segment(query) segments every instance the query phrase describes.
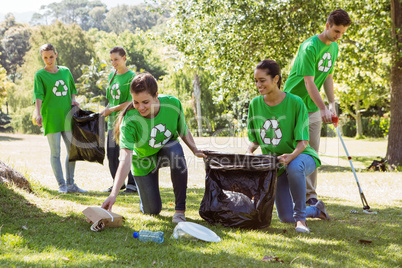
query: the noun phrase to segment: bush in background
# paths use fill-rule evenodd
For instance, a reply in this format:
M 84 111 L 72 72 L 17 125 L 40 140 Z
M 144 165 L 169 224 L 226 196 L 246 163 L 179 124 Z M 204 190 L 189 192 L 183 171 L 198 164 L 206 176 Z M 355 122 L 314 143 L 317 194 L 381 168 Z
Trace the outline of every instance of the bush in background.
M 11 125 L 14 130 L 14 131 L 25 134 L 38 134 L 42 133 L 42 128 L 32 123 L 32 116 L 34 108 L 35 107 L 27 107 L 20 110 L 19 110 L 18 114 L 16 114 L 12 116 Z

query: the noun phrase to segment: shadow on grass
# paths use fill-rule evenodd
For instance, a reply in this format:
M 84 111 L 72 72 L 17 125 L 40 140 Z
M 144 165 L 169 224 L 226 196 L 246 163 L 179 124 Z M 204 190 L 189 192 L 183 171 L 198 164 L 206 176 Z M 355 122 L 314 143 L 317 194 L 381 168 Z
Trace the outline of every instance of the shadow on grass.
M 318 168 L 318 172 L 326 173 L 337 172 L 341 172 L 350 171 L 351 173 L 351 169 L 352 168 L 343 166 L 327 165 L 323 165 Z
M 22 250 L 2 243 L 0 265 L 13 266 L 84 266 L 95 267 L 104 266 L 111 267 L 148 266 L 187 267 L 191 265 L 199 266 L 218 267 L 236 266 L 247 263 L 254 268 L 266 264 L 256 260 L 252 248 L 265 248 L 268 255 L 275 255 L 288 263 L 311 266 L 323 266 L 339 264 L 339 259 L 350 267 L 371 266 L 364 264 L 382 263 L 384 267 L 395 267 L 397 260 L 391 256 L 397 256 L 391 248 L 401 242 L 400 209 L 391 207 L 379 210 L 379 215 L 356 214 L 351 214 L 349 210 L 356 210 L 356 207 L 339 205 L 343 200 L 331 199 L 326 208 L 332 219 L 329 223 L 314 219 L 308 221 L 312 234 L 297 234 L 294 230 L 293 224 L 282 224 L 274 215 L 271 227 L 251 232 L 257 233 L 256 238 L 246 240 L 241 236 L 248 237 L 250 231 L 210 225 L 204 221 L 190 216 L 189 220 L 208 227 L 223 239 L 221 243 L 213 244 L 197 241 L 176 240 L 170 238 L 175 226 L 171 221 L 171 217 L 160 216 L 148 216 L 156 219 L 144 221 L 140 219 L 134 223 L 126 224 L 119 228 L 108 228 L 101 232 L 91 232 L 84 216 L 72 215 L 63 217 L 51 212 L 46 212 L 28 201 L 21 195 L 0 184 L 0 236 L 11 234 L 22 237 L 28 254 L 35 255 L 35 258 L 12 258 L 13 251 Z M 154 226 L 165 232 L 165 240 L 162 244 L 142 243 L 132 238 L 134 228 L 145 228 Z M 198 211 L 205 189 L 188 188 L 187 211 L 192 215 Z M 86 194 L 71 194 L 59 195 L 58 198 L 92 206 L 90 199 L 97 196 L 104 201 L 108 194 L 95 192 Z M 169 188 L 160 188 L 164 210 L 172 210 L 170 203 L 174 198 L 173 190 Z M 116 205 L 127 207 L 138 206 L 138 195 L 130 195 L 119 200 Z M 235 248 L 247 245 L 252 251 L 237 255 Z M 363 244 L 358 241 L 362 239 L 373 242 L 369 244 Z M 50 196 L 59 194 L 55 191 L 46 191 Z M 34 260 L 43 253 L 40 263 Z M 63 261 L 60 257 L 66 257 L 71 261 Z M 26 226 L 28 230 L 24 230 L 21 226 Z
M 20 138 L 9 136 L 0 135 L 0 141 L 13 141 L 22 140 L 22 138 Z M 1 133 L 0 131 L 0 134 L 4 134 L 5 133 Z

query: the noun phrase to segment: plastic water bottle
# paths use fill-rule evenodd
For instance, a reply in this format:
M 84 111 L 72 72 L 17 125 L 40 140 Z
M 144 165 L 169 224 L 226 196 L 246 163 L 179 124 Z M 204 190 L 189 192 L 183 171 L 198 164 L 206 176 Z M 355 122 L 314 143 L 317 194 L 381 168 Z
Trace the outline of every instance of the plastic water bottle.
M 158 243 L 162 243 L 164 240 L 164 233 L 161 231 L 157 231 L 157 232 L 145 230 L 141 230 L 138 232 L 134 232 L 133 235 L 134 238 L 138 238 L 140 240 L 138 241 L 145 242 L 150 241 Z

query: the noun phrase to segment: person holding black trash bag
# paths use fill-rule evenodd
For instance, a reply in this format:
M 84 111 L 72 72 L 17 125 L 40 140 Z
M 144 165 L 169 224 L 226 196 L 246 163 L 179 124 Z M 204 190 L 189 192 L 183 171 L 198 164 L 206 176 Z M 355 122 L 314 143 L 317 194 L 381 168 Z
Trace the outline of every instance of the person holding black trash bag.
M 112 191 L 107 199 L 103 203 L 101 207 L 110 211 L 114 203 L 125 178 L 132 167 L 140 199 L 140 209 L 143 213 L 155 215 L 160 214 L 162 203 L 159 190 L 158 173 L 159 167 L 170 166 L 173 189 L 175 196 L 175 213 L 171 221 L 177 223 L 185 221 L 185 205 L 187 185 L 187 166 L 182 147 L 177 139 L 179 135 L 196 157 L 207 157 L 204 153 L 198 149 L 186 124 L 181 103 L 177 98 L 169 95 L 158 94 L 158 87 L 156 79 L 150 73 L 143 73 L 138 75 L 133 79 L 130 89 L 133 101 L 121 112 L 115 127 L 115 136 L 120 146 L 120 163 L 116 175 Z
M 278 169 L 277 187 L 275 199 L 275 204 L 280 222 L 295 223 L 295 232 L 306 233 L 310 232 L 306 222 L 307 217 L 329 220 L 329 216 L 326 212 L 324 203 L 320 200 L 315 206 L 306 207 L 306 184 L 305 177 L 312 173 L 321 163 L 317 153 L 308 145 L 309 135 L 307 110 L 301 98 L 280 90 L 281 82 L 280 66 L 273 60 L 268 59 L 260 62 L 256 67 L 254 73 L 256 87 L 261 95 L 252 100 L 249 107 L 248 120 L 248 136 L 251 143 L 246 153 L 251 154 L 260 146 L 263 154 L 270 154 L 279 155 L 278 160 L 282 166 Z
M 80 188 L 74 183 L 75 161 L 69 161 L 69 155 L 72 138 L 72 130 L 71 117 L 68 115 L 72 105 L 79 106 L 79 103 L 74 99 L 77 92 L 71 72 L 67 67 L 55 65 L 58 54 L 54 46 L 50 44 L 45 44 L 40 47 L 39 51 L 45 67 L 36 73 L 34 79 L 34 92 L 33 97 L 36 108 L 36 124 L 44 127 L 44 134 L 47 138 L 50 149 L 50 160 L 52 169 L 58 183 L 59 188 L 58 193 L 74 192 L 83 193 L 88 192 Z M 60 146 L 61 136 L 67 149 L 67 154 L 65 162 L 65 178 L 64 180 L 60 157 Z
M 113 179 L 115 178 L 116 173 L 119 163 L 119 156 L 120 148 L 114 138 L 114 126 L 116 118 L 118 112 L 124 109 L 132 100 L 130 92 L 130 84 L 135 75 L 134 73 L 126 67 L 126 51 L 121 47 L 115 47 L 110 50 L 111 63 L 116 70 L 109 75 L 109 83 L 105 93 L 109 103 L 106 108 L 101 112 L 101 116 L 108 117 L 107 151 L 108 162 L 109 164 L 109 169 Z M 123 184 L 121 189 L 127 188 L 123 193 L 133 193 L 137 192 L 137 188 L 133 176 L 129 171 L 127 187 Z M 113 185 L 104 191 L 107 192 L 111 192 Z

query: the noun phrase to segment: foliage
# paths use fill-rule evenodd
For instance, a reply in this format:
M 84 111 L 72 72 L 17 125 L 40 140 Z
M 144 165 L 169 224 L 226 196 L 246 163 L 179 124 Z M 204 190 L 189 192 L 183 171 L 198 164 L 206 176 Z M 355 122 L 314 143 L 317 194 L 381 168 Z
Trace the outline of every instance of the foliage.
M 110 56 L 109 52 L 112 47 L 119 46 L 125 48 L 127 54 L 126 56 L 127 60 L 126 64 L 129 66 L 134 65 L 135 71 L 138 72 L 146 71 L 150 73 L 158 79 L 162 76 L 166 74 L 166 68 L 162 58 L 162 45 L 158 38 L 158 36 L 148 32 L 137 31 L 136 33 L 132 33 L 127 30 L 119 34 L 112 33 L 108 33 L 91 29 L 88 33 L 89 36 L 95 40 L 95 47 L 96 53 L 99 57 L 99 59 L 110 63 Z
M 319 1 L 279 1 L 271 2 L 265 1 L 241 0 L 220 0 L 216 1 L 173 1 L 167 5 L 171 9 L 173 18 L 168 33 L 168 41 L 176 45 L 178 50 L 184 54 L 187 63 L 191 66 L 204 67 L 219 79 L 211 85 L 217 92 L 221 101 L 238 93 L 241 90 L 247 90 L 254 87 L 252 73 L 256 63 L 265 58 L 275 59 L 282 66 L 287 65 L 295 53 L 302 40 L 316 33 L 324 24 L 328 11 L 332 7 L 331 3 Z M 254 94 L 250 93 L 249 97 Z
M 93 28 L 118 34 L 128 30 L 134 33 L 138 29 L 145 31 L 149 30 L 156 25 L 160 25 L 164 23 L 169 15 L 168 13 L 161 15 L 149 9 L 147 5 L 143 4 L 137 5 L 119 5 L 109 10 L 105 4 L 98 0 L 91 1 L 85 0 L 63 0 L 60 2 L 55 2 L 41 7 L 41 11 L 34 14 L 31 20 L 31 24 L 46 25 L 53 23 L 57 20 L 67 24 L 78 24 L 82 29 L 86 31 Z
M 13 85 L 9 80 L 8 80 L 6 71 L 0 64 L 0 107 L 2 103 L 2 101 L 7 95 L 7 89 Z
M 366 111 L 370 107 L 376 105 L 384 108 L 389 112 L 390 86 L 389 80 L 390 66 L 391 23 L 390 10 L 390 4 L 388 0 L 372 0 L 368 1 L 359 1 L 347 4 L 345 7 L 349 12 L 353 23 L 344 35 L 340 44 L 340 55 L 335 72 L 335 77 L 338 84 L 336 95 L 339 100 L 341 108 L 348 114 L 355 118 L 357 124 L 361 113 Z M 360 135 L 367 129 L 363 128 Z
M 43 63 L 38 52 L 40 46 L 47 43 L 51 43 L 57 49 L 58 55 L 57 61 L 58 65 L 62 65 L 69 68 L 76 82 L 82 74 L 81 66 L 90 64 L 91 58 L 95 57 L 93 42 L 81 28 L 77 25 L 68 25 L 58 21 L 54 24 L 49 26 L 40 26 L 34 30 L 30 41 L 32 48 L 29 52 L 29 57 L 35 57 L 37 61 Z
M 12 116 L 11 126 L 16 132 L 28 134 L 40 134 L 42 130 L 40 129 L 42 128 L 32 123 L 32 116 L 34 109 L 33 105 L 32 107 L 27 107 L 20 110 L 19 113 Z
M 128 30 L 134 34 L 138 28 L 143 31 L 146 31 L 157 25 L 164 23 L 167 19 L 167 13 L 163 16 L 158 13 L 150 11 L 145 3 L 140 5 L 119 5 L 113 8 L 106 14 L 104 23 L 105 23 L 110 31 L 118 34 Z
M 377 116 L 367 117 L 362 117 L 363 135 L 367 137 L 378 138 L 387 137 L 390 121 L 388 114 L 387 114 L 382 117 Z M 340 116 L 340 125 L 341 131 L 344 136 L 351 137 L 356 137 L 356 120 L 353 118 L 349 118 L 345 116 Z
M 98 61 L 93 58 L 92 57 L 90 65 L 84 65 L 82 68 L 83 75 L 78 79 L 78 83 L 76 84 L 79 94 L 84 96 L 91 102 L 98 102 L 105 103 L 106 99 L 106 90 L 108 75 L 109 74 L 106 69 L 107 65 L 104 61 Z
M 21 66 L 24 62 L 23 58 L 26 53 L 30 48 L 30 44 L 29 42 L 31 31 L 30 26 L 16 23 L 15 18 L 12 14 L 8 14 L 3 22 L 0 23 L 0 62 L 3 67 L 7 70 L 7 74 L 15 81 L 17 68 Z
M 187 67 L 179 68 L 177 70 L 173 68 L 179 65 L 177 61 L 173 61 L 169 65 L 171 69 L 167 71 L 169 74 L 163 77 L 160 86 L 160 92 L 166 94 L 177 96 L 181 101 L 183 105 L 184 112 L 188 127 L 191 129 L 198 129 L 195 113 L 195 101 L 193 91 L 194 76 L 196 71 L 199 77 L 201 90 L 201 98 L 202 122 L 203 134 L 207 136 L 213 135 L 216 131 L 228 128 L 232 121 L 223 120 L 222 114 L 226 114 L 226 105 L 219 103 L 214 103 L 213 98 L 214 92 L 208 87 L 215 77 L 208 72 L 202 69 L 194 70 Z M 180 57 L 177 53 L 176 57 Z
M 35 13 L 32 18 L 31 23 L 36 24 L 40 24 L 44 22 L 47 26 L 48 21 L 49 22 L 53 23 L 58 20 L 67 24 L 76 24 L 80 25 L 83 30 L 87 30 L 94 26 L 99 25 L 99 19 L 103 17 L 96 14 L 101 10 L 106 11 L 106 5 L 102 3 L 98 0 L 91 1 L 85 0 L 63 0 L 60 2 L 54 2 L 48 5 L 41 6 L 41 13 Z

